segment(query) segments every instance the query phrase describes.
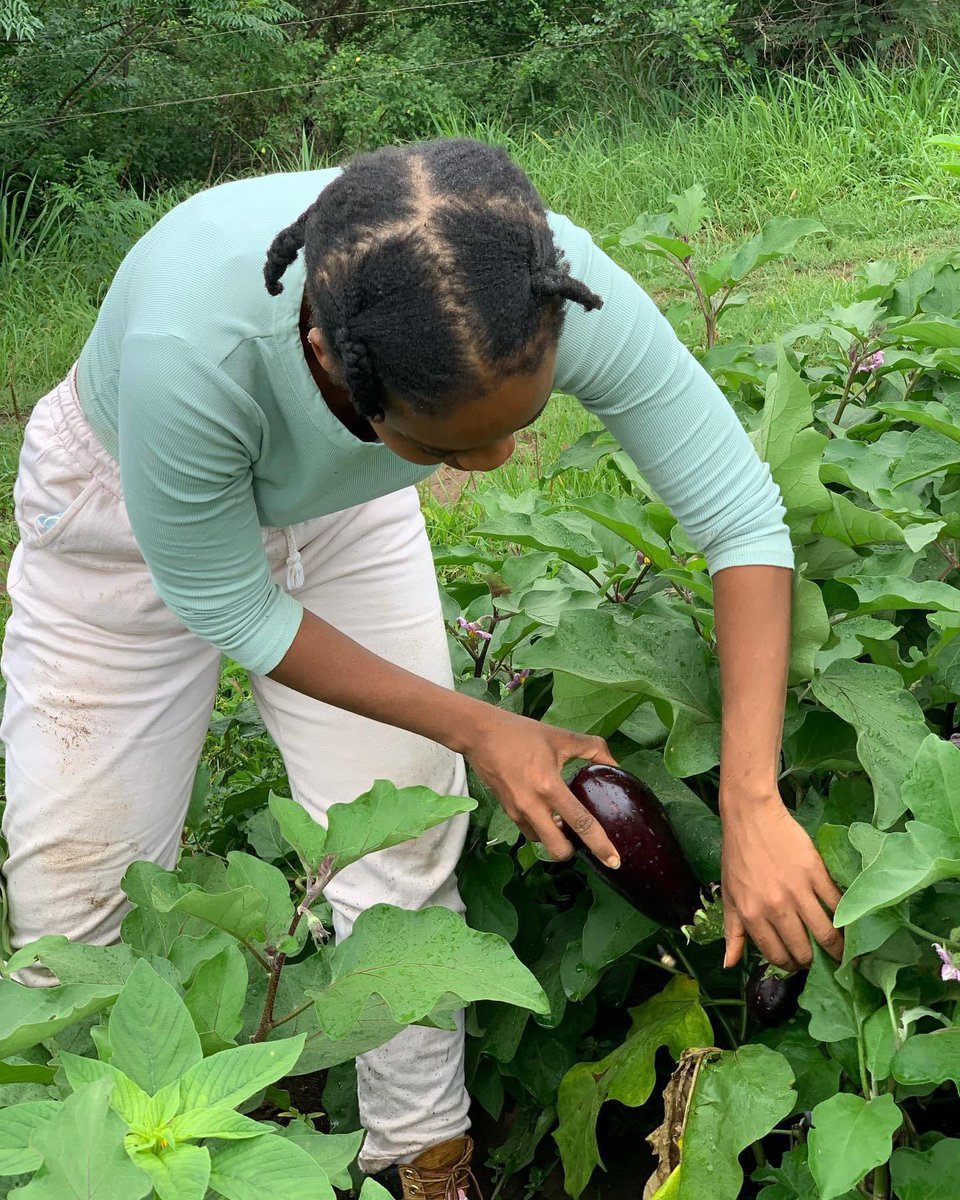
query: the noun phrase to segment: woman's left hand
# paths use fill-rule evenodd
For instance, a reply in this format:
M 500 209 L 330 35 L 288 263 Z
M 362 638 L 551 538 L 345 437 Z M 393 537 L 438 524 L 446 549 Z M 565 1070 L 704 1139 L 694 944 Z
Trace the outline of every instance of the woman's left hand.
M 786 808 L 777 792 L 725 809 L 722 800 L 723 834 L 722 874 L 726 940 L 725 966 L 734 966 L 742 956 L 747 934 L 770 963 L 791 971 L 809 965 L 813 957 L 808 932 L 836 960 L 842 956 L 843 938 L 830 916 L 843 894 L 830 876 L 810 837 Z

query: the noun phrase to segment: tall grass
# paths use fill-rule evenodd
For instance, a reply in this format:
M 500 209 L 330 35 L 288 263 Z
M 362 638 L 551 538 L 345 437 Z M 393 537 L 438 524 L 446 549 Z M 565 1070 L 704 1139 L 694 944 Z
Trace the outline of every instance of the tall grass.
M 750 304 L 732 314 L 725 332 L 764 342 L 793 322 L 813 318 L 846 288 L 853 264 L 875 257 L 915 258 L 960 240 L 960 189 L 938 165 L 943 152 L 927 144 L 933 134 L 960 132 L 960 61 L 944 57 L 907 69 L 885 70 L 869 65 L 776 78 L 762 84 L 743 79 L 694 97 L 642 92 L 625 94 L 605 109 L 572 113 L 561 124 L 546 127 L 479 125 L 467 117 L 439 121 L 422 135 L 469 135 L 504 144 L 529 171 L 549 205 L 600 235 L 630 223 L 640 211 L 659 211 L 673 194 L 696 182 L 706 187 L 716 216 L 704 237 L 708 250 L 726 247 L 773 215 L 816 215 L 830 232 L 802 243 L 790 264 L 771 267 L 758 276 Z M 0 425 L 0 494 L 8 497 L 18 432 L 11 408 L 23 412 L 69 368 L 95 319 L 98 302 L 127 246 L 185 192 L 180 188 L 145 199 L 120 191 L 93 168 L 88 177 L 63 190 L 41 211 L 0 187 L 0 381 L 8 420 Z M 538 425 L 539 433 L 498 476 L 496 483 L 516 491 L 591 424 L 579 405 L 554 403 Z M 455 540 L 472 518 L 470 491 L 459 504 L 425 499 L 429 514 L 443 540 Z M 660 302 L 674 297 L 677 283 L 663 268 L 633 251 L 617 254 Z M 293 158 L 268 160 L 268 169 L 303 169 L 325 164 L 305 139 Z

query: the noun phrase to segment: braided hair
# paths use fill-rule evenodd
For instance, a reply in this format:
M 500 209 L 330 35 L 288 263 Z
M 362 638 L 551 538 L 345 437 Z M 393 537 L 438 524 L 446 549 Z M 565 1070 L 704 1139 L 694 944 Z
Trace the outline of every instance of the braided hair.
M 306 292 L 312 320 L 338 358 L 355 410 L 366 419 L 381 419 L 387 396 L 399 396 L 418 411 L 436 415 L 457 395 L 483 395 L 498 375 L 533 372 L 562 329 L 565 300 L 591 311 L 603 301 L 570 273 L 554 241 L 541 198 L 528 178 L 502 149 L 467 139 L 446 139 L 400 147 L 386 147 L 356 156 L 296 221 L 278 234 L 269 249 L 263 274 L 271 296 L 283 291 L 281 277 L 303 247 L 306 264 Z

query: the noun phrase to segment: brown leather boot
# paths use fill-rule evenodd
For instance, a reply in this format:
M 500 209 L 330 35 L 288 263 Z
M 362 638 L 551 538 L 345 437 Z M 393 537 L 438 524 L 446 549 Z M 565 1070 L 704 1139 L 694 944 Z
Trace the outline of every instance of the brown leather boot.
M 483 1200 L 471 1167 L 473 1143 L 469 1136 L 463 1135 L 427 1149 L 409 1163 L 396 1164 L 373 1176 L 399 1200 Z

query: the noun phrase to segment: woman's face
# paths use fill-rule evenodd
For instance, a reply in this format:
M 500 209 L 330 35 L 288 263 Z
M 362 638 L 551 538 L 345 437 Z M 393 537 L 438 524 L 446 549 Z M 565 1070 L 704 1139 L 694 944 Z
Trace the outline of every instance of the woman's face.
M 417 413 L 402 401 L 390 400 L 381 420 L 372 423 L 382 443 L 406 461 L 422 465 L 444 464 L 462 471 L 491 471 L 505 463 L 512 455 L 516 445 L 515 432 L 533 423 L 547 405 L 553 386 L 556 348 L 551 346 L 535 371 L 521 375 L 506 376 L 496 382 L 481 397 L 465 399 L 454 405 L 449 415 L 441 416 Z
M 444 464 L 463 471 L 491 471 L 504 463 L 511 457 L 516 445 L 515 432 L 531 424 L 544 409 L 552 391 L 556 358 L 556 343 L 546 348 L 538 366 L 533 372 L 501 377 L 479 397 L 465 398 L 451 406 L 449 415 L 440 416 L 418 413 L 400 399 L 388 399 L 383 418 L 371 423 L 380 441 L 404 460 L 420 465 Z M 336 363 L 319 331 L 315 328 L 308 333 L 310 347 L 326 378 L 335 383 L 339 375 Z

